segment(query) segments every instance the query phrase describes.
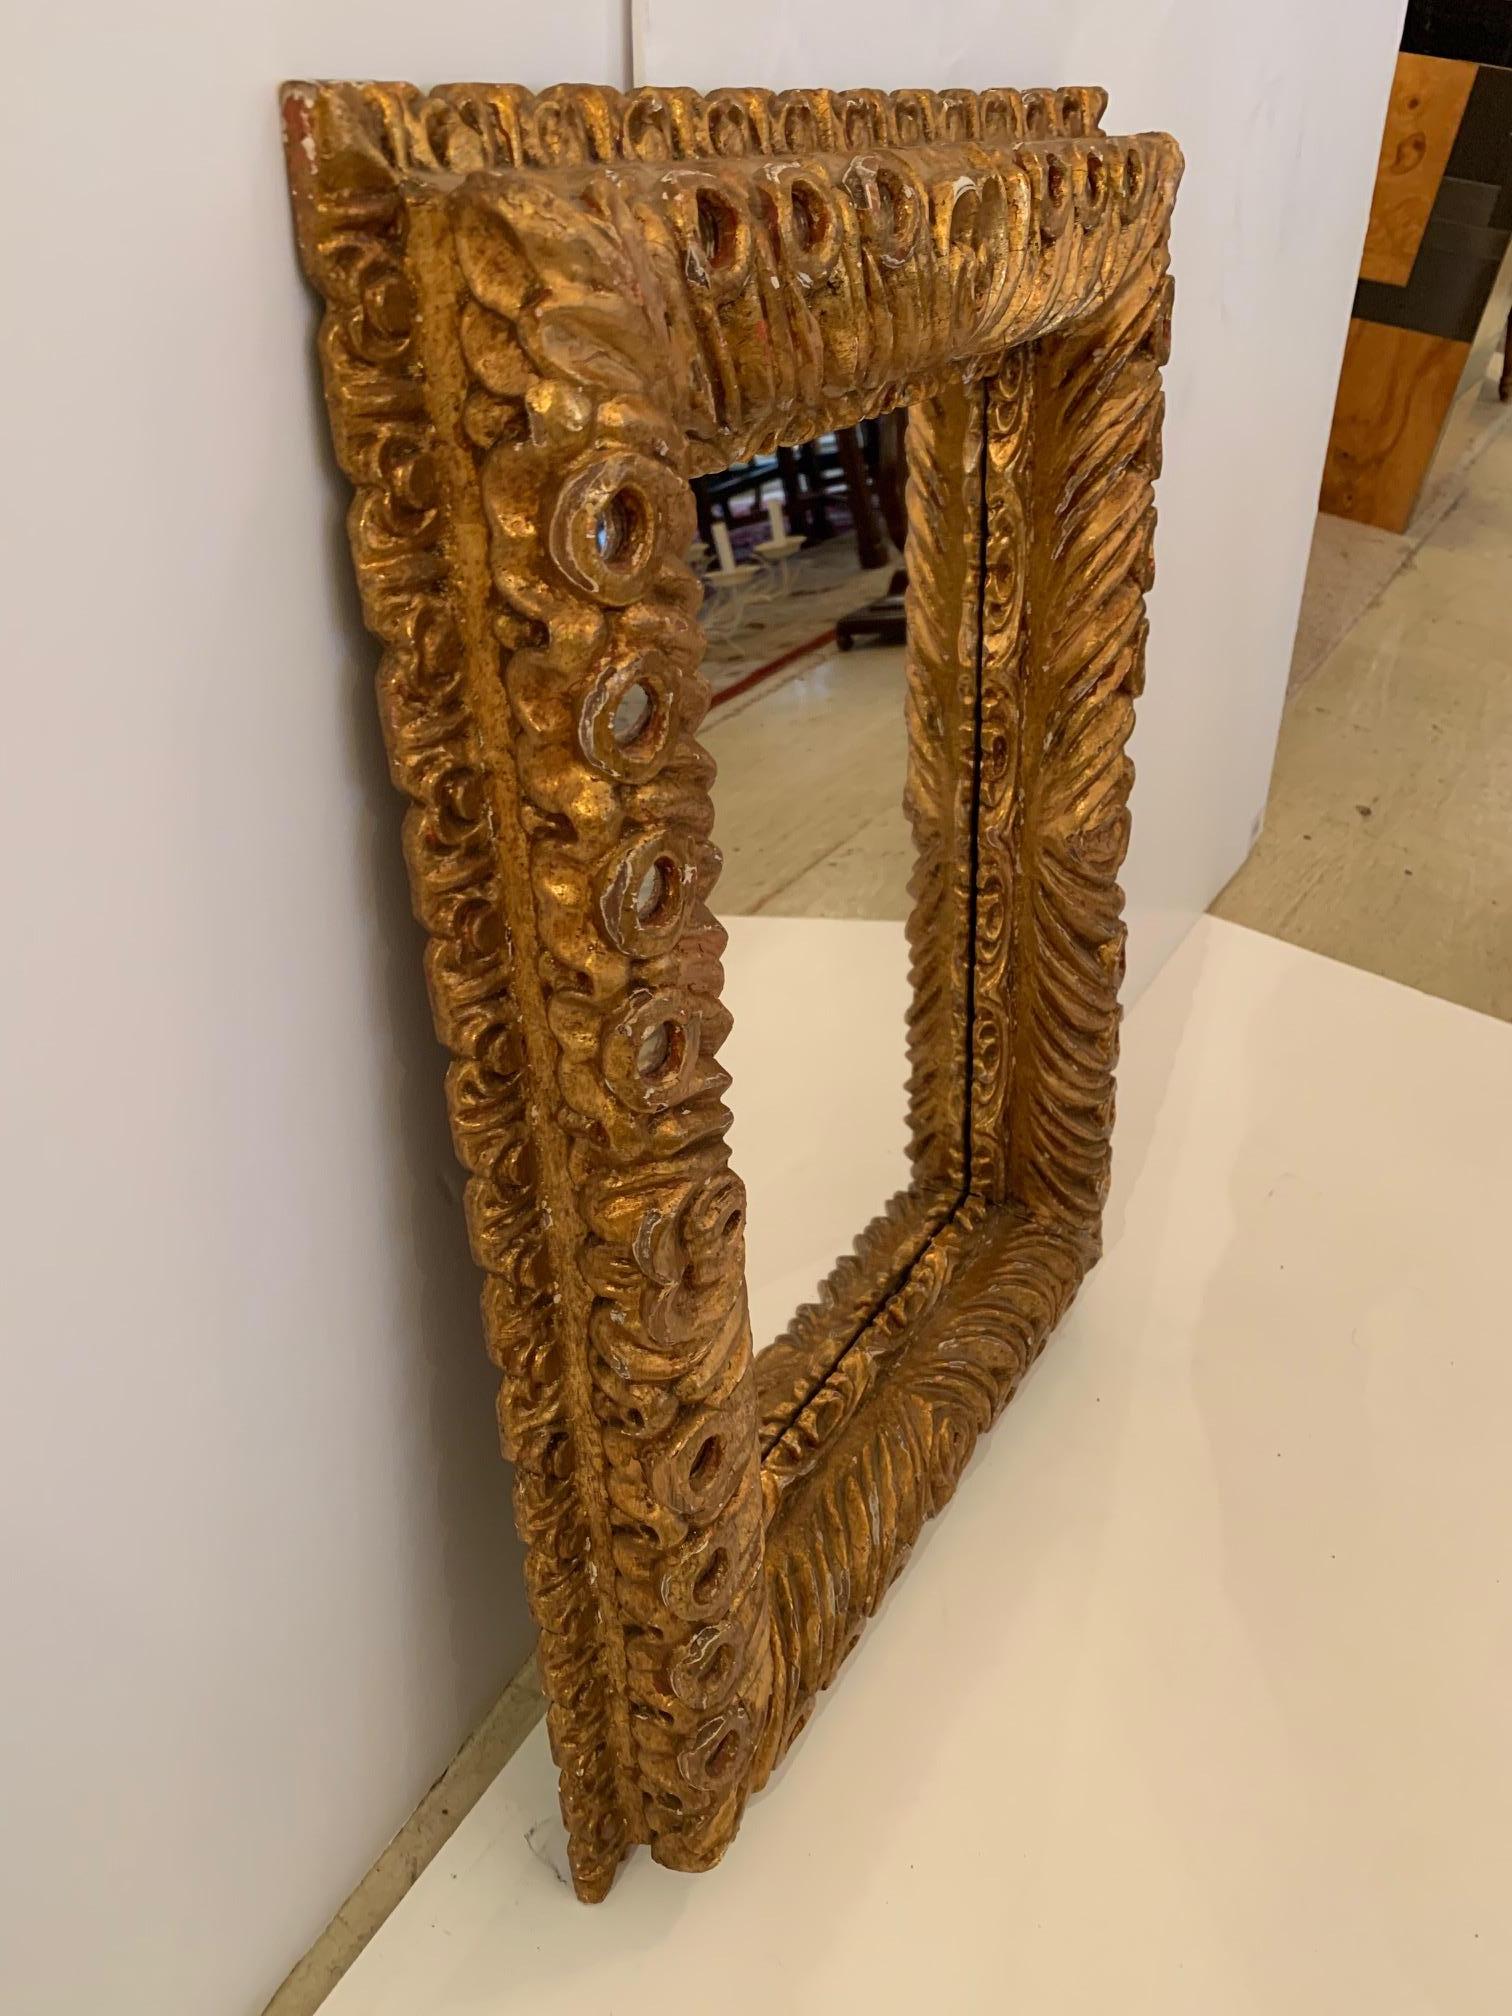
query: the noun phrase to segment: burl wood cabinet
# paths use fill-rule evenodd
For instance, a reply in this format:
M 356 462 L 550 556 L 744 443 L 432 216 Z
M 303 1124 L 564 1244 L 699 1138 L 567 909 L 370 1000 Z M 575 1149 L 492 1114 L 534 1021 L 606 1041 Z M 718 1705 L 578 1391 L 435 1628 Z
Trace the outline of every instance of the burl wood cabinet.
M 1491 349 L 1503 341 L 1505 306 L 1498 286 L 1512 229 L 1512 8 L 1469 0 L 1439 0 L 1410 8 L 1392 89 L 1322 484 L 1322 509 L 1400 533 L 1410 522 L 1460 389 L 1481 376 Z

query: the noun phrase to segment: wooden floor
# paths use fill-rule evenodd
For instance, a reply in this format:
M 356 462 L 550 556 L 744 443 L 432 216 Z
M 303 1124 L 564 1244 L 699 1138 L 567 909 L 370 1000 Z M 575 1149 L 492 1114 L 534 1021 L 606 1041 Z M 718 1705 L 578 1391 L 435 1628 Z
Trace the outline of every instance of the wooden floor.
M 863 917 L 900 920 L 907 916 L 913 845 L 902 807 L 906 765 L 903 654 L 898 648 L 835 653 L 783 683 L 774 682 L 712 713 L 701 736 L 719 767 L 714 793 L 717 840 L 725 860 L 714 905 L 724 915 Z

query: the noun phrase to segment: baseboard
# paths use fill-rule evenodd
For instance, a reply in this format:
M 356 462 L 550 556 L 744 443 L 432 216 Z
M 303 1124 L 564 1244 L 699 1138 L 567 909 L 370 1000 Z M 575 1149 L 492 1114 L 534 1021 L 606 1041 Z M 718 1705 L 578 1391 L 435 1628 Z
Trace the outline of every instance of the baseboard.
M 297 1962 L 265 2008 L 264 2016 L 312 2016 L 545 1712 L 533 1656 L 503 1691 L 502 1695 L 307 1952 Z

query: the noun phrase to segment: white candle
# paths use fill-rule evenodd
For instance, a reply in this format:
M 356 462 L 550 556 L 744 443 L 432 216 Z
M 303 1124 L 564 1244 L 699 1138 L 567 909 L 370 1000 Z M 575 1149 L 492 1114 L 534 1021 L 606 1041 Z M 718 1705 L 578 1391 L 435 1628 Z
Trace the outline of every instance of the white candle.
M 736 563 L 730 533 L 726 525 L 716 520 L 713 526 L 713 537 L 721 571 L 728 572 L 733 570 Z
M 781 542 L 788 535 L 781 498 L 768 500 L 766 507 L 771 536 L 773 542 Z

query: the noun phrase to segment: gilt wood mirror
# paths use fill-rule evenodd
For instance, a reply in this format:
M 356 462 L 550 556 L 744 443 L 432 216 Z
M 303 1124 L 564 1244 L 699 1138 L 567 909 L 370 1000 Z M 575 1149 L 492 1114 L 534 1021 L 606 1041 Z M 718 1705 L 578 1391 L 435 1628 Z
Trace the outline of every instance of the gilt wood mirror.
M 1107 137 L 1101 91 L 730 92 L 333 84 L 285 88 L 287 156 L 302 263 L 326 305 L 319 346 L 366 622 L 383 643 L 378 696 L 394 778 L 409 802 L 404 836 L 478 1263 L 576 1889 L 598 1899 L 635 1843 L 678 1870 L 712 1866 L 1005 1402 L 1097 1257 L 1113 1111 L 1132 708 L 1141 683 L 1170 296 L 1166 243 L 1181 157 L 1166 136 Z M 745 1190 L 731 1161 L 717 870 L 694 540 L 693 479 L 906 406 L 906 805 L 913 838 L 906 1088 L 909 1178 L 771 1347 L 753 1353 L 744 1275 Z

